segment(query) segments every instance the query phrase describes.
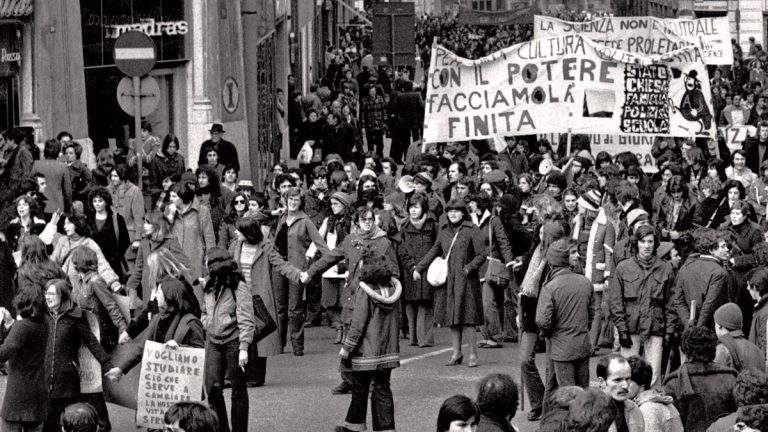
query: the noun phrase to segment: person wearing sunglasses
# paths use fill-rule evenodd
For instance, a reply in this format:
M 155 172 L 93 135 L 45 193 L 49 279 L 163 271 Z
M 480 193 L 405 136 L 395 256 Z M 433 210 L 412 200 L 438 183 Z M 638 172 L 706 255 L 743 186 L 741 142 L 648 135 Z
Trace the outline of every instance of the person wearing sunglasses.
M 242 193 L 237 193 L 230 202 L 229 209 L 230 209 L 219 228 L 218 238 L 218 242 L 217 246 L 224 249 L 228 249 L 230 245 L 236 238 L 236 222 L 241 219 L 249 209 L 249 199 Z

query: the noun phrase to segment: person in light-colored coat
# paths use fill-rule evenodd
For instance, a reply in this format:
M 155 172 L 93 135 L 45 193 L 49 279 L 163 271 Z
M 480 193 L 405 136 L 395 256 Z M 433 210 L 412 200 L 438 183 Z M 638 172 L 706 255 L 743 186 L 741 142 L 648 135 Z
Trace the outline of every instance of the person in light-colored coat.
M 216 242 L 209 210 L 194 199 L 195 193 L 191 185 L 186 183 L 177 183 L 171 191 L 170 196 L 172 207 L 169 217 L 171 225 L 171 231 L 176 237 L 189 261 L 192 275 L 197 278 L 206 275 L 205 261 L 208 251 L 216 246 Z
M 655 388 L 651 388 L 651 384 L 653 371 L 651 366 L 648 362 L 637 356 L 627 359 L 631 369 L 631 378 L 628 395 L 639 408 L 645 422 L 645 430 L 663 432 L 683 432 L 683 427 L 679 412 L 674 406 L 672 397 Z

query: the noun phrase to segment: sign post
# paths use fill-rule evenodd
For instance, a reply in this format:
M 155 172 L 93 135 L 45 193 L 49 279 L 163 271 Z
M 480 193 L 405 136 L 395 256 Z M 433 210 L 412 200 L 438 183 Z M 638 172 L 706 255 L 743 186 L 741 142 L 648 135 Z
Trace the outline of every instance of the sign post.
M 137 179 L 138 187 L 142 188 L 143 139 L 141 137 L 141 124 L 142 108 L 141 77 L 149 73 L 156 63 L 156 46 L 150 37 L 140 31 L 130 31 L 121 35 L 115 43 L 114 52 L 115 64 L 119 70 L 132 78 L 133 88 L 133 110 L 135 134 L 134 149 L 137 159 L 138 175 Z

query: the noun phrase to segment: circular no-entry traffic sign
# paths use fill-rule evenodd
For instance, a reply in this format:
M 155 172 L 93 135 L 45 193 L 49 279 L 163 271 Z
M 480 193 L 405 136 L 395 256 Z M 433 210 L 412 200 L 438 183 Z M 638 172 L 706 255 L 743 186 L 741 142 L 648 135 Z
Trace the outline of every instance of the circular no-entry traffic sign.
M 114 56 L 115 64 L 119 70 L 129 76 L 143 76 L 150 72 L 156 63 L 156 48 L 154 43 L 150 37 L 143 33 L 138 31 L 130 31 L 123 34 L 116 40 L 114 48 Z

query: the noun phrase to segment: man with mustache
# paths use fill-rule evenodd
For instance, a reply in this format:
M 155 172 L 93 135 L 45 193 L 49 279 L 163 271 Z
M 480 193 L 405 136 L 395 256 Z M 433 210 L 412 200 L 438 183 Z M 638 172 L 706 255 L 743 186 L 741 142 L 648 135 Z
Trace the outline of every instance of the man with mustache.
M 596 373 L 601 390 L 611 398 L 616 408 L 617 416 L 610 430 L 618 432 L 643 432 L 645 427 L 643 415 L 635 403 L 631 400 L 629 391 L 632 374 L 631 366 L 625 358 L 619 355 L 612 354 L 600 358 L 596 367 Z

